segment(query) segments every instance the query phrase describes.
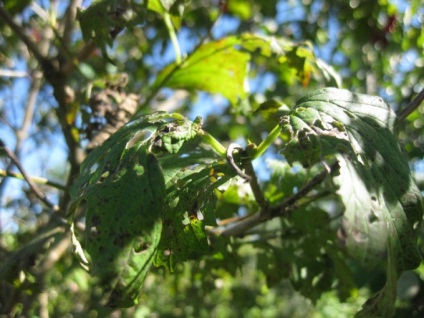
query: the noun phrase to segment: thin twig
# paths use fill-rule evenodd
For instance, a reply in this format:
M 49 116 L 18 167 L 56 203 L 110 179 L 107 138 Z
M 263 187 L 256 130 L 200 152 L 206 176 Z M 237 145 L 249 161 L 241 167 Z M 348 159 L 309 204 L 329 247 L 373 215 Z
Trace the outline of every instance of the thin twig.
M 76 19 L 77 9 L 81 4 L 82 0 L 71 0 L 67 8 L 64 16 L 62 25 L 63 31 L 63 35 L 62 37 L 65 48 L 70 51 L 70 46 L 72 38 L 72 35 Z
M 143 104 L 140 105 L 135 113 L 131 118 L 135 118 L 141 115 L 141 110 L 146 106 L 154 99 L 157 94 L 165 85 L 172 77 L 174 73 L 180 69 L 185 64 L 183 60 L 180 64 L 176 63 L 176 67 L 173 68 L 158 85 L 154 85 L 150 93 Z M 213 22 L 208 30 L 207 34 L 203 37 L 201 39 L 190 54 L 191 57 L 196 51 L 200 49 L 207 39 L 211 38 L 212 31 L 216 23 L 222 15 L 222 11 L 220 11 L 216 18 Z
M 0 69 L 0 77 L 14 77 L 16 78 L 27 77 L 29 76 L 28 72 L 24 71 L 12 70 L 4 69 Z
M 404 109 L 399 112 L 397 116 L 397 120 L 398 122 L 402 121 L 408 117 L 414 110 L 418 108 L 424 99 L 424 88 L 423 88 L 420 93 L 416 96 L 415 97 Z
M 312 190 L 324 180 L 329 175 L 335 173 L 339 166 L 337 161 L 330 166 L 317 175 L 312 179 L 302 188 L 298 192 L 292 196 L 288 198 L 279 205 L 271 209 L 270 213 L 271 217 L 279 216 L 287 212 L 287 208 L 294 206 L 299 200 L 303 198 Z
M 67 190 L 67 187 L 61 184 L 54 181 L 52 181 L 48 179 L 34 176 L 30 176 L 29 178 L 35 183 L 42 185 L 48 185 L 60 190 Z M 3 177 L 11 177 L 22 180 L 25 180 L 24 176 L 20 173 L 18 173 L 2 169 L 0 169 L 0 176 Z
M 31 126 L 35 108 L 36 100 L 42 84 L 42 73 L 38 70 L 34 70 L 32 73 L 32 79 L 26 100 L 24 117 L 20 128 L 16 129 L 16 142 L 15 147 L 13 152 L 19 160 L 20 157 L 21 148 L 24 141 L 28 135 L 28 131 Z M 4 179 L 0 181 L 0 202 L 2 201 L 3 195 L 7 186 L 8 179 L 4 177 Z M 8 166 L 6 167 L 6 171 L 11 170 L 13 166 L 13 162 L 10 162 Z M 0 232 L 2 231 L 1 222 L 0 224 Z
M 303 198 L 318 185 L 323 182 L 328 175 L 334 173 L 338 168 L 338 163 L 336 162 L 330 166 L 330 171 L 325 169 L 311 180 L 302 188 L 297 193 L 283 201 L 281 204 L 270 209 L 269 208 L 269 213 L 258 213 L 254 214 L 250 217 L 235 224 L 223 230 L 220 235 L 225 237 L 234 236 L 241 236 L 248 230 L 273 218 L 286 214 L 291 211 L 297 207 L 297 202 Z
M 37 60 L 42 63 L 47 63 L 48 61 L 45 55 L 41 52 L 39 48 L 34 41 L 33 41 L 23 32 L 24 28 L 18 25 L 4 8 L 0 6 L 0 17 L 24 43 L 28 48 L 30 52 L 32 52 Z
M 46 196 L 38 187 L 32 180 L 25 170 L 21 164 L 19 160 L 13 152 L 0 140 L 0 151 L 4 151 L 6 154 L 13 162 L 22 174 L 25 180 L 28 184 L 30 188 L 39 199 L 50 208 L 55 212 L 59 212 L 59 207 L 50 201 Z
M 258 182 L 258 180 L 251 161 L 250 160 L 245 163 L 244 164 L 243 166 L 247 175 L 250 176 L 250 186 L 254 195 L 255 199 L 259 206 L 261 210 L 261 213 L 267 213 L 268 208 L 268 204 L 266 200 Z

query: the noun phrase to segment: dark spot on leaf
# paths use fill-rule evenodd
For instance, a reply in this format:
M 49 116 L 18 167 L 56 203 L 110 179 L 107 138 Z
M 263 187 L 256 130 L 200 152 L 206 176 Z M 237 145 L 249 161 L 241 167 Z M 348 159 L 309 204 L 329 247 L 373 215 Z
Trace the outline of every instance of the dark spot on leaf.
M 378 219 L 376 215 L 372 212 L 369 214 L 369 218 L 368 219 L 370 223 L 372 223 L 376 221 L 378 221 Z

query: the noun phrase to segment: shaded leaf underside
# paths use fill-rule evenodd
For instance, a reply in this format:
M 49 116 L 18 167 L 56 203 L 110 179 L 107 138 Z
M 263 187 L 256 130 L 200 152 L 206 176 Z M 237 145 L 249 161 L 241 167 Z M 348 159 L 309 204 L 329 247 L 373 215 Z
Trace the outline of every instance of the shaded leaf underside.
M 338 193 L 345 206 L 343 228 L 346 238 L 346 246 L 352 256 L 367 266 L 371 266 L 389 255 L 388 282 L 397 280 L 391 275 L 417 267 L 421 259 L 417 248 L 415 228 L 422 216 L 423 209 L 421 195 L 410 173 L 409 166 L 401 151 L 394 134 L 395 114 L 380 97 L 356 94 L 343 90 L 329 88 L 315 91 L 299 100 L 290 115 L 283 117 L 281 123 L 283 130 L 290 134 L 291 140 L 282 151 L 289 162 L 300 161 L 305 167 L 326 159 L 336 158 L 340 166 L 340 175 L 334 178 L 339 187 Z M 372 303 L 373 306 L 393 306 L 390 302 L 394 296 L 392 286 L 387 286 L 380 298 L 381 302 Z

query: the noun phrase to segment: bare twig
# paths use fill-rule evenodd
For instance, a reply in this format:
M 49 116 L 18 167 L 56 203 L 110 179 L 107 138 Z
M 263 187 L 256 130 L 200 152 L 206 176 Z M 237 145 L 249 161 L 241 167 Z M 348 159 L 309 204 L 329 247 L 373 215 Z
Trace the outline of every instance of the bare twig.
M 296 203 L 303 198 L 312 190 L 324 180 L 329 175 L 334 173 L 339 167 L 338 162 L 335 162 L 330 166 L 317 175 L 312 179 L 302 188 L 295 194 L 287 199 L 279 205 L 271 209 L 270 214 L 271 217 L 279 216 L 285 213 L 289 207 L 292 209 L 296 207 Z
M 16 23 L 6 10 L 0 6 L 0 17 L 14 32 L 28 48 L 40 65 L 46 80 L 53 87 L 53 94 L 58 104 L 55 110 L 69 150 L 69 161 L 71 165 L 68 181 L 69 184 L 73 178 L 79 171 L 79 167 L 85 155 L 72 133 L 72 128 L 67 119 L 67 105 L 72 102 L 71 98 L 72 94 L 68 94 L 70 90 L 66 83 L 68 73 L 63 73 L 62 67 L 64 62 L 62 62 L 67 60 L 67 56 L 61 56 L 64 50 L 59 49 L 59 56 L 52 59 L 48 57 L 49 47 L 47 44 L 52 44 L 52 41 L 41 41 L 41 46 L 37 44 L 29 38 L 25 32 L 25 28 Z M 69 195 L 66 191 L 59 201 L 63 211 L 69 200 Z M 71 64 L 75 61 L 71 58 Z M 49 28 L 50 31 L 54 31 L 54 29 Z M 62 39 L 58 38 L 59 42 Z
M 13 152 L 18 160 L 19 161 L 21 149 L 22 144 L 28 135 L 28 131 L 31 125 L 34 112 L 35 108 L 36 100 L 42 83 L 41 72 L 36 69 L 32 74 L 32 79 L 29 90 L 26 103 L 25 108 L 24 118 L 20 128 L 16 130 L 16 142 L 15 147 Z M 6 188 L 8 179 L 4 178 L 0 183 L 0 203 L 4 192 Z M 7 171 L 12 169 L 14 162 L 13 164 L 13 160 L 6 168 Z M 1 223 L 0 225 L 0 232 L 1 230 Z
M 38 187 L 32 180 L 26 172 L 19 160 L 13 152 L 0 140 L 0 151 L 4 151 L 6 154 L 13 162 L 22 174 L 25 180 L 28 184 L 30 188 L 39 199 L 50 208 L 55 212 L 59 212 L 59 207 L 50 201 L 46 196 Z
M 12 70 L 4 69 L 0 69 L 0 77 L 14 77 L 16 78 L 25 77 L 29 76 L 28 72 L 24 71 Z
M 62 38 L 65 46 L 66 46 L 69 51 L 69 46 L 71 42 L 72 36 L 73 31 L 75 23 L 77 11 L 77 9 L 81 4 L 82 0 L 71 0 L 66 10 L 64 19 L 63 20 L 63 34 Z
M 261 209 L 261 213 L 267 213 L 268 209 L 268 204 L 264 196 L 259 184 L 251 161 L 249 159 L 243 166 L 245 170 L 247 175 L 250 176 L 250 186 L 255 197 L 256 201 Z
M 302 188 L 297 193 L 292 196 L 288 198 L 279 205 L 270 209 L 268 213 L 258 213 L 254 214 L 250 217 L 243 220 L 227 228 L 220 232 L 221 236 L 227 237 L 230 236 L 239 236 L 243 235 L 246 231 L 254 227 L 271 219 L 288 213 L 297 207 L 297 202 L 303 198 L 326 178 L 329 174 L 333 174 L 338 168 L 338 163 L 336 162 L 330 166 L 330 171 L 327 169 L 325 169 L 311 180 Z
M 52 181 L 48 179 L 34 176 L 30 176 L 29 178 L 35 183 L 43 185 L 46 185 L 51 186 L 60 190 L 67 190 L 66 186 L 63 185 L 59 183 Z M 0 176 L 3 177 L 11 177 L 22 180 L 25 180 L 24 176 L 20 173 L 18 173 L 2 169 L 0 169 Z
M 402 110 L 398 113 L 397 118 L 398 122 L 402 121 L 408 117 L 414 110 L 418 108 L 424 99 L 424 87 L 419 94 Z
M 34 55 L 36 59 L 42 63 L 48 63 L 47 57 L 43 54 L 42 53 L 36 43 L 34 42 L 23 32 L 24 28 L 18 25 L 4 8 L 0 6 L 0 17 L 13 31 L 22 41 Z
M 38 70 L 34 70 L 32 80 L 25 107 L 25 112 L 23 121 L 20 128 L 16 133 L 17 137 L 17 142 L 16 147 L 18 149 L 20 148 L 22 143 L 27 137 L 30 126 L 31 125 L 34 113 L 36 102 L 37 97 L 41 87 L 42 81 L 42 73 Z
M 182 67 L 184 63 L 183 64 L 183 60 L 182 63 L 176 65 L 159 84 L 153 87 L 143 104 L 140 105 L 135 113 L 132 118 L 136 118 L 136 117 L 141 115 L 141 111 L 145 106 L 149 105 L 152 100 L 154 99 L 157 94 L 166 84 L 172 77 L 174 73 Z M 206 41 L 211 38 L 212 32 L 213 29 L 222 14 L 222 10 L 221 9 L 216 18 L 210 26 L 206 35 L 200 39 L 199 43 L 198 43 L 190 54 L 191 56 L 198 50 L 199 50 Z

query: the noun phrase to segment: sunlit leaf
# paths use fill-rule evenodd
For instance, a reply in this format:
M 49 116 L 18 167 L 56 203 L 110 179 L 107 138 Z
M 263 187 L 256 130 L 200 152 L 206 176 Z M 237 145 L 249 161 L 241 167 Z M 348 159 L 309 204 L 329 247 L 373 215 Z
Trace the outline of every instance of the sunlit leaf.
M 234 176 L 234 171 L 229 170 L 225 162 L 221 162 L 219 157 L 209 151 L 198 147 L 193 149 L 187 145 L 184 145 L 177 160 L 174 156 L 166 155 L 160 158 L 165 175 L 166 185 L 166 209 L 163 216 L 163 234 L 155 261 L 155 265 L 164 266 L 172 271 L 176 264 L 195 258 L 208 253 L 209 249 L 204 226 L 216 226 L 215 207 L 216 198 L 213 191 Z M 216 178 L 212 174 L 217 174 Z
M 201 121 L 199 117 L 194 123 L 177 114 L 157 113 L 142 117 L 126 125 L 115 133 L 99 147 L 93 150 L 83 163 L 80 175 L 75 182 L 71 192 L 73 199 L 71 210 L 73 218 L 78 220 L 78 209 L 86 210 L 84 233 L 74 232 L 73 239 L 76 253 L 84 267 L 90 270 L 91 274 L 96 277 L 104 291 L 106 302 L 109 306 L 129 307 L 137 301 L 138 294 L 150 267 L 154 260 L 157 266 L 163 265 L 172 270 L 175 264 L 208 253 L 208 242 L 206 238 L 205 225 L 214 225 L 214 190 L 233 176 L 235 172 L 224 175 L 227 165 L 219 162 L 220 157 L 211 151 L 199 146 L 201 139 L 196 137 L 199 132 Z M 211 177 L 211 171 L 222 171 L 218 180 Z
M 179 88 L 191 90 L 200 90 L 215 94 L 220 94 L 227 98 L 231 103 L 235 103 L 240 99 L 246 96 L 245 84 L 249 59 L 249 54 L 239 51 L 234 47 L 240 42 L 235 38 L 231 37 L 217 41 L 204 44 L 179 65 L 174 63 L 168 66 L 160 72 L 154 86 L 161 85 L 172 88 Z
M 87 210 L 85 229 L 81 243 L 88 260 L 83 255 L 82 260 L 89 269 L 91 274 L 98 278 L 99 282 L 105 293 L 106 303 L 110 306 L 128 307 L 137 302 L 137 296 L 155 255 L 161 235 L 162 226 L 161 217 L 164 205 L 165 183 L 162 170 L 156 157 L 148 149 L 150 141 L 160 122 L 161 114 L 154 116 L 146 117 L 139 121 L 125 126 L 91 153 L 82 165 L 80 177 L 76 180 L 72 190 L 73 202 L 71 213 L 80 207 Z
M 250 1 L 248 0 L 231 0 L 227 1 L 227 10 L 236 16 L 240 17 L 243 20 L 247 20 L 251 18 L 252 12 L 252 5 Z
M 335 180 L 339 187 L 338 193 L 346 208 L 343 225 L 347 248 L 352 256 L 368 266 L 371 266 L 389 254 L 393 255 L 388 271 L 388 275 L 417 267 L 421 259 L 417 247 L 415 228 L 422 217 L 423 209 L 421 195 L 412 178 L 408 164 L 401 151 L 394 134 L 395 114 L 383 100 L 378 97 L 351 93 L 345 90 L 333 89 L 323 89 L 315 91 L 299 100 L 290 115 L 283 117 L 281 122 L 283 130 L 290 133 L 291 139 L 283 151 L 289 162 L 300 161 L 303 165 L 308 166 L 325 159 L 336 158 L 340 166 L 340 174 Z M 388 280 L 396 278 L 388 276 Z

